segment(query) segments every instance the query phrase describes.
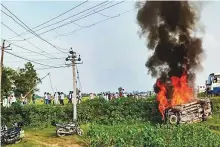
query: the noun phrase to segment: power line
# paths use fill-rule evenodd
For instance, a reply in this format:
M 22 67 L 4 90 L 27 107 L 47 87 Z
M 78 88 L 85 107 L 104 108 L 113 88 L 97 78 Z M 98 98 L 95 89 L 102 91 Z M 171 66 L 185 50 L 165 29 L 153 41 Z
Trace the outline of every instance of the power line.
M 50 45 L 54 48 L 62 52 L 62 53 L 64 52 L 60 50 L 62 49 L 65 50 L 67 50 L 59 47 L 58 47 L 47 41 L 31 30 L 32 32 L 30 33 L 36 36 L 42 40 Z M 24 24 L 27 28 L 26 28 L 15 20 L 14 18 L 3 11 L 1 10 L 3 13 L 9 17 L 19 25 L 25 29 L 26 31 L 28 27 L 29 30 L 30 28 L 19 19 L 12 13 L 8 10 L 9 12 L 15 16 L 18 20 Z
M 62 27 L 68 25 L 77 21 L 85 18 L 92 15 L 98 13 L 96 12 L 100 12 L 110 8 L 119 4 L 125 1 L 126 0 L 119 2 L 110 6 L 97 11 L 90 14 L 84 16 L 80 18 L 78 18 L 74 20 L 72 20 L 68 22 L 56 27 L 51 29 L 38 34 L 39 35 L 41 35 L 49 32 Z M 26 38 L 26 39 L 30 39 L 36 36 L 34 36 L 30 37 Z
M 30 62 L 41 65 L 54 68 L 58 68 L 56 66 L 48 65 L 38 62 L 25 58 L 12 53 L 7 51 L 4 52 L 13 56 L 17 57 Z
M 27 29 L 28 28 L 26 28 L 14 19 L 14 18 L 3 11 L 1 10 L 3 13 L 9 17 L 19 25 L 25 29 L 26 31 Z M 58 48 L 54 45 L 50 43 L 38 35 L 38 36 L 37 37 L 49 44 L 56 49 Z M 59 48 L 58 50 L 62 52 Z M 33 35 L 37 35 L 36 33 Z M 1 5 L 2 5 L 2 4 L 1 3 Z M 20 20 L 19 19 L 19 21 L 20 21 Z M 28 30 L 28 31 L 29 31 L 30 30 Z M 32 34 L 33 34 L 33 33 L 32 32 Z M 26 40 L 27 40 L 27 39 L 26 38 Z
M 1 4 L 4 8 L 18 20 L 23 24 L 24 25 L 22 25 L 16 21 L 13 17 L 7 14 L 3 11 L 1 10 L 3 13 L 12 19 L 18 24 L 24 28 L 24 29 L 29 31 L 30 33 L 31 31 L 31 35 L 32 34 L 39 38 L 50 45 L 54 48 L 58 50 L 63 53 L 65 53 L 61 50 L 62 48 L 56 46 L 44 39 L 33 31 L 30 27 L 29 27 L 22 21 L 14 14 L 8 9 L 3 5 Z M 26 27 L 28 28 L 25 28 Z
M 34 31 L 36 31 L 36 32 L 49 27 L 60 23 L 73 17 L 85 12 L 96 7 L 101 8 L 97 6 L 99 6 L 107 2 L 108 2 L 108 1 L 109 0 L 105 1 L 94 6 L 80 12 L 66 18 L 61 20 L 48 25 L 40 28 Z M 25 35 L 29 33 L 27 33 L 22 34 Z M 13 38 L 8 38 L 11 39 Z M 106 3 L 108 4 L 110 3 Z
M 33 44 L 29 41 L 24 38 L 17 33 L 5 24 L 2 22 L 1 21 L 2 25 L 3 25 L 8 29 L 19 36 L 33 46 L 39 50 L 49 55 L 50 56 L 52 55 L 48 53 L 41 49 L 35 45 Z M 53 55 L 52 57 L 54 57 Z
M 14 53 L 19 54 L 20 53 L 25 54 L 29 54 L 28 56 L 37 56 L 39 56 L 35 54 L 33 55 L 34 54 L 30 55 L 30 54 L 31 53 L 33 52 L 14 52 Z M 57 52 L 49 52 L 51 53 L 49 54 L 56 55 L 61 54 Z M 67 51 L 66 53 L 68 53 Z M 65 58 L 64 56 L 63 58 Z M 53 59 L 52 57 L 51 59 Z
M 122 15 L 123 15 L 136 9 L 134 8 L 135 9 L 131 9 L 122 13 L 118 14 L 114 16 L 109 16 L 109 18 L 102 20 L 92 24 L 86 26 L 82 26 L 81 28 L 73 30 L 73 31 L 62 34 L 57 35 L 59 36 L 68 36 L 73 34 L 78 31 L 88 28 L 92 27 L 98 24 L 102 23 L 111 19 L 113 19 L 121 16 Z M 56 35 L 55 37 L 57 37 Z
M 43 68 L 36 68 L 36 70 L 44 70 L 51 69 L 64 68 L 71 67 L 66 65 L 64 66 L 59 66 L 55 67 Z
M 15 40 L 7 39 L 10 41 L 17 42 L 24 41 L 24 39 L 20 40 Z
M 101 13 L 97 12 L 94 10 L 94 12 L 105 17 L 110 17 L 112 16 L 105 15 Z
M 114 18 L 112 17 L 116 18 L 114 16 L 110 16 L 97 12 L 94 10 L 93 9 L 94 12 L 102 16 L 109 18 Z M 75 25 L 81 28 L 85 28 L 85 26 L 82 26 L 76 23 L 72 23 Z M 21 41 L 25 41 L 23 40 L 11 40 L 11 39 L 19 36 L 16 36 L 8 39 L 10 39 L 10 41 L 17 41 L 15 42 Z M 21 35 L 25 35 L 29 34 L 27 31 L 20 34 Z M 55 31 L 58 35 L 59 36 L 63 36 L 57 32 L 54 30 L 54 33 Z M 38 29 L 40 30 L 45 28 L 49 26 L 47 26 L 43 28 Z M 108 4 L 114 1 L 109 1 L 111 2 L 107 3 Z M 50 26 L 53 25 L 52 23 Z M 88 12 L 87 14 L 89 14 Z M 107 18 L 106 20 L 108 20 Z M 76 30 L 78 30 L 77 28 Z M 36 31 L 38 31 L 37 29 Z M 57 37 L 56 35 L 55 37 Z
M 73 10 L 86 3 L 87 2 L 89 1 L 87 0 L 83 2 L 68 10 L 62 13 L 57 16 L 52 18 L 52 19 L 45 21 L 45 22 L 38 25 L 32 28 L 33 29 L 35 29 L 43 25 L 48 23 L 49 22 L 50 22 L 63 15 Z M 19 35 L 20 36 L 25 34 L 29 31 L 25 31 L 25 32 L 19 34 Z M 17 36 L 13 36 L 15 37 L 11 37 L 10 39 L 17 37 L 19 37 Z
M 48 58 L 52 58 L 50 57 L 49 57 L 44 54 L 37 52 L 34 51 L 23 47 L 16 44 L 10 42 L 6 40 L 6 42 L 7 42 L 15 46 L 24 50 L 29 51 L 36 54 L 44 56 Z
M 42 61 L 53 60 L 57 60 L 66 59 L 64 58 L 53 58 L 49 59 L 30 59 L 36 61 Z M 11 63 L 16 62 L 20 62 L 24 60 L 13 61 L 11 60 L 5 60 L 5 62 L 10 63 L 8 62 L 13 62 Z

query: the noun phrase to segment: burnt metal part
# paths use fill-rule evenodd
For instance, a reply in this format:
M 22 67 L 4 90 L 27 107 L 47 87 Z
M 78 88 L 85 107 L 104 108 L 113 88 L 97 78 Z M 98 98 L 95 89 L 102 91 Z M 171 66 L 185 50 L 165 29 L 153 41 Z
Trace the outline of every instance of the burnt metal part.
M 193 101 L 186 104 L 179 105 L 171 107 L 165 110 L 165 120 L 167 123 L 174 124 L 191 123 L 204 121 L 208 119 L 212 114 L 212 104 L 210 100 L 211 99 L 206 98 L 204 99 L 196 99 Z

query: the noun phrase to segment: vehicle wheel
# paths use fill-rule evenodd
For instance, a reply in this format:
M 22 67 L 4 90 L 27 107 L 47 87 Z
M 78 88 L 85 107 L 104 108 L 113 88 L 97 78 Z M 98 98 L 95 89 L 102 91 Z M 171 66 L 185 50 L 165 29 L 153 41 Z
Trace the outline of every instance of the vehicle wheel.
M 80 136 L 83 136 L 84 132 L 82 129 L 78 128 L 77 130 L 77 134 Z
M 56 132 L 57 136 L 61 137 L 66 135 L 64 134 L 66 133 L 62 133 L 66 131 L 65 130 L 64 128 L 58 128 Z
M 16 144 L 22 141 L 21 137 L 20 139 L 15 142 L 15 144 Z
M 171 115 L 169 118 L 170 125 L 171 124 L 177 124 L 178 123 L 178 119 L 176 115 Z

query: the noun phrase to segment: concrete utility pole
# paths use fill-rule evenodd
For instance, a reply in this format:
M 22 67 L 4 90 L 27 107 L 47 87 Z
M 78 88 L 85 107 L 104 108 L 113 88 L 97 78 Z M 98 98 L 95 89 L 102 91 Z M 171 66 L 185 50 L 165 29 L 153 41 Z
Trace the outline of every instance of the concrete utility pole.
M 4 52 L 9 46 L 10 48 L 10 43 L 6 48 L 5 45 L 5 41 L 4 39 L 1 47 L 1 57 L 0 70 L 0 101 L 2 99 L 1 95 L 2 95 L 1 90 L 2 88 L 1 89 L 2 85 L 2 74 L 3 66 L 4 56 Z
M 68 64 L 72 66 L 73 82 L 73 96 L 72 100 L 73 108 L 73 121 L 76 121 L 77 119 L 77 98 L 76 98 L 77 96 L 76 91 L 77 93 L 76 77 L 77 79 L 76 74 L 76 64 L 81 64 L 83 63 L 78 61 L 81 61 L 80 55 L 77 57 L 76 51 L 75 53 L 72 49 L 72 47 L 69 52 L 70 54 L 66 59 L 66 61 L 71 61 L 71 64 Z

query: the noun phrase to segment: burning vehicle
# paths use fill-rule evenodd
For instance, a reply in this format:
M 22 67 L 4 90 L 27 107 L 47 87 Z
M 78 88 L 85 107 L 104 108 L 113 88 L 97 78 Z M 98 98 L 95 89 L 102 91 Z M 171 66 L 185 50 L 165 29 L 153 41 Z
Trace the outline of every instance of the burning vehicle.
M 200 99 L 194 98 L 197 96 L 194 96 L 193 88 L 190 87 L 188 82 L 187 81 L 187 74 L 183 74 L 180 78 L 176 77 L 171 77 L 171 82 L 167 83 L 168 84 L 163 84 L 158 80 L 155 86 L 157 94 L 157 100 L 159 103 L 158 107 L 160 112 L 161 112 L 163 119 L 166 122 L 172 124 L 191 123 L 196 122 L 200 122 L 206 120 L 211 116 L 212 112 L 212 104 L 209 98 Z M 172 90 L 171 93 L 171 99 L 166 99 L 169 97 L 168 94 L 167 89 Z
M 136 4 L 138 10 L 137 17 L 137 21 L 141 29 L 139 34 L 147 39 L 147 47 L 152 53 L 145 65 L 152 77 L 157 79 L 155 86 L 158 104 L 158 108 L 161 114 L 163 120 L 167 120 L 170 124 L 187 123 L 205 120 L 211 115 L 211 103 L 209 99 L 197 99 L 195 87 L 195 80 L 198 69 L 202 69 L 202 61 L 204 53 L 201 37 L 198 37 L 197 33 L 199 29 L 198 25 L 200 16 L 199 6 L 195 2 L 187 1 L 141 1 Z
M 186 104 L 174 106 L 174 107 L 167 108 L 165 111 L 165 121 L 168 123 L 173 124 L 190 123 L 199 122 L 207 120 L 211 115 L 212 114 L 211 109 L 211 103 L 209 99 L 198 99 Z

